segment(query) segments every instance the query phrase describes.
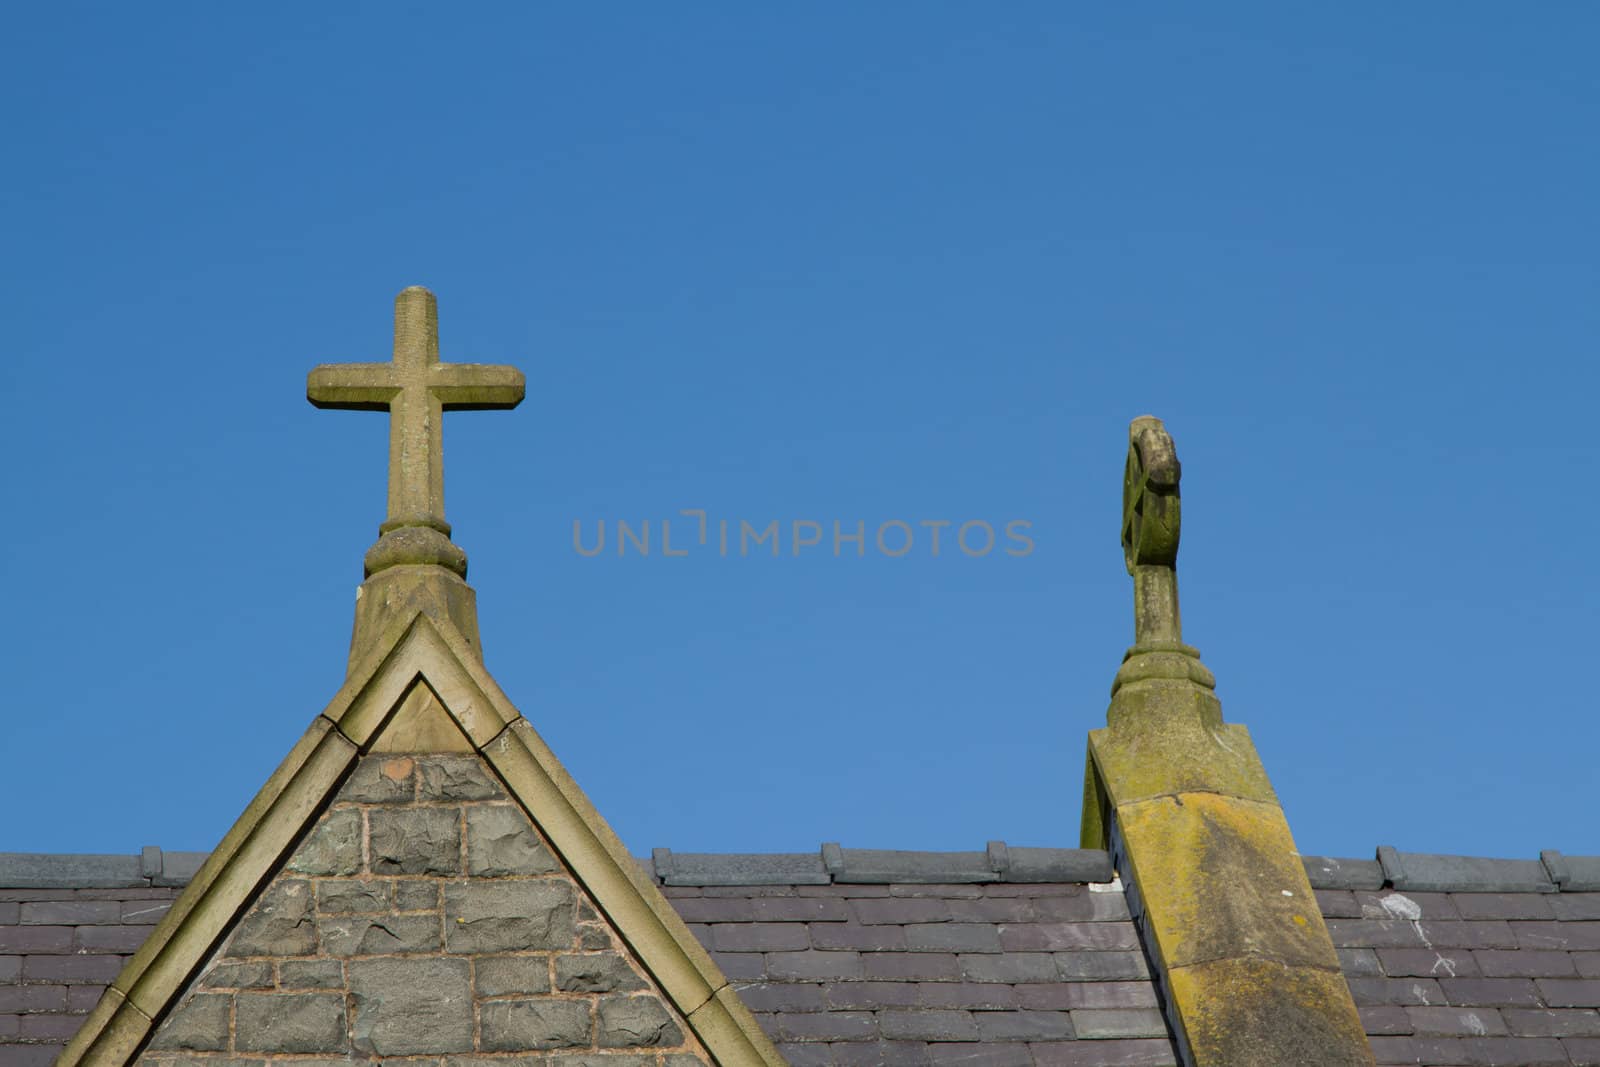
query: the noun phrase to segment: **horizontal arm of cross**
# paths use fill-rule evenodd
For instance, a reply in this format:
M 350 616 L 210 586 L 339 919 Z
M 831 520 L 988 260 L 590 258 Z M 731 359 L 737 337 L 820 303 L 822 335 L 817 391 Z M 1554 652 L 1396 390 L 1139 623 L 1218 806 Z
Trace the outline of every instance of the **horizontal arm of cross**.
M 505 365 L 441 363 L 430 368 L 429 390 L 440 400 L 444 410 L 502 410 L 516 407 L 525 396 L 525 375 L 517 368 Z
M 387 410 L 400 388 L 391 364 L 370 363 L 323 364 L 310 371 L 307 381 L 307 397 L 314 406 L 324 409 L 369 410 Z

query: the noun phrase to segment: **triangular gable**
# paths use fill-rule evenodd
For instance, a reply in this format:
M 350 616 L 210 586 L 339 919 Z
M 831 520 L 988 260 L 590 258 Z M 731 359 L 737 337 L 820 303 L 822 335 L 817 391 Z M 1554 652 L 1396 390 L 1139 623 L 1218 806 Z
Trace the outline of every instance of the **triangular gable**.
M 132 957 L 58 1061 L 59 1065 L 132 1063 L 195 977 L 305 838 L 364 754 L 393 748 L 398 736 L 449 751 L 471 752 L 486 762 L 610 927 L 714 1062 L 721 1065 L 780 1065 L 783 1061 L 711 959 L 543 741 L 500 690 L 463 638 L 448 625 L 420 613 L 389 631 L 394 639 L 378 642 L 256 796 L 137 954 Z

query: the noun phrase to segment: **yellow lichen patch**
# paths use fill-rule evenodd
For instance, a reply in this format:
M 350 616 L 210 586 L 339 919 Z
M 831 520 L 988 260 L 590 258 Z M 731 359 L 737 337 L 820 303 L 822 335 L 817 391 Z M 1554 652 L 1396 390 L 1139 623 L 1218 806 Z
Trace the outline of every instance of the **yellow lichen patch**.
M 1161 795 L 1189 791 L 1217 792 L 1275 804 L 1277 798 L 1245 727 L 1238 724 L 1207 724 L 1196 706 L 1213 697 L 1195 687 L 1184 686 L 1182 707 L 1155 699 L 1133 710 L 1121 706 L 1168 694 L 1149 692 L 1157 683 L 1143 683 L 1118 693 L 1112 710 L 1129 710 L 1128 717 L 1119 719 L 1119 725 L 1090 732 L 1090 751 L 1114 804 L 1121 805 Z
M 1169 969 L 1220 958 L 1258 957 L 1337 970 L 1338 961 L 1283 815 L 1278 806 L 1205 793 L 1190 793 L 1121 806 L 1116 817 L 1162 961 Z
M 1341 972 L 1257 959 L 1215 960 L 1169 971 L 1168 988 L 1197 1067 L 1372 1067 L 1374 1058 Z

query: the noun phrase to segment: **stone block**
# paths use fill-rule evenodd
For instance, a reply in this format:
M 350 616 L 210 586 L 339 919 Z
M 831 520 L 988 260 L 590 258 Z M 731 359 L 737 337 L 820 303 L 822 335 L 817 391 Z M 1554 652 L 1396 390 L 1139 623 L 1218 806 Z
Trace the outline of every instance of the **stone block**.
M 669 1047 L 680 1045 L 684 1040 L 682 1031 L 660 999 L 654 995 L 642 996 L 617 995 L 601 997 L 597 1011 L 598 1022 L 597 1043 L 602 1048 Z
M 602 951 L 614 947 L 611 934 L 604 927 L 587 925 L 579 927 L 577 948 L 588 951 Z
M 589 1001 L 580 1000 L 526 999 L 522 1000 L 496 1000 L 481 1002 L 479 1009 L 481 1050 L 486 1051 L 516 1051 L 590 1047 L 591 1011 Z
M 471 801 L 503 798 L 506 794 L 481 759 L 475 756 L 428 756 L 420 759 L 420 798 L 424 801 Z
M 359 959 L 348 964 L 352 1012 L 351 1031 L 354 1048 L 357 1052 L 379 1057 L 473 1051 L 473 1025 L 468 961 L 461 959 Z
M 316 885 L 315 892 L 318 910 L 326 914 L 382 913 L 391 910 L 392 882 L 383 880 L 330 879 L 319 881 Z
M 441 934 L 438 915 L 431 913 L 393 914 L 381 916 L 350 916 L 324 917 L 317 922 L 324 949 L 328 954 L 341 957 L 437 952 L 440 948 Z
M 533 949 L 570 948 L 575 936 L 575 892 L 566 881 L 540 880 L 536 881 L 473 882 L 445 886 L 445 941 L 450 952 L 500 952 Z
M 474 805 L 466 810 L 468 874 L 481 877 L 547 874 L 560 869 L 548 848 L 538 839 L 527 817 L 518 806 L 498 805 Z
M 230 957 L 311 955 L 317 951 L 317 930 L 312 912 L 313 896 L 310 882 L 292 879 L 277 882 L 269 886 L 236 927 L 225 954 Z
M 196 994 L 179 1004 L 157 1031 L 150 1045 L 151 1049 L 197 1051 L 220 1051 L 228 1048 L 229 1032 L 229 1009 L 232 998 L 230 994 Z
M 317 993 L 241 993 L 236 996 L 235 1045 L 239 1051 L 285 1053 L 337 1053 L 348 1048 L 344 997 L 337 994 Z
M 252 962 L 220 963 L 210 969 L 200 981 L 200 987 L 210 989 L 250 989 L 269 988 L 274 985 L 273 969 L 270 962 Z
M 282 987 L 286 989 L 339 989 L 344 987 L 343 965 L 337 960 L 305 960 L 301 961 L 284 961 L 279 968 Z
M 477 995 L 481 997 L 539 994 L 548 993 L 550 989 L 549 964 L 548 956 L 527 956 L 480 957 L 474 961 L 474 977 Z
M 417 881 L 401 880 L 395 884 L 395 908 L 399 911 L 437 910 L 439 906 L 439 889 L 436 883 L 429 881 Z
M 338 794 L 338 800 L 365 803 L 411 803 L 416 793 L 416 760 L 407 757 L 368 756 L 360 760 Z
M 371 812 L 369 845 L 371 870 L 379 874 L 406 874 L 453 875 L 460 871 L 460 830 L 457 810 L 452 808 L 404 808 L 400 809 L 376 809 Z
M 597 953 L 593 954 L 563 955 L 556 958 L 556 988 L 565 992 L 590 993 L 608 993 L 632 991 L 646 988 L 646 983 L 634 970 L 626 958 L 617 953 Z
M 301 874 L 327 876 L 349 875 L 360 871 L 362 858 L 361 853 L 362 820 L 360 811 L 352 808 L 338 808 L 324 815 L 305 840 L 297 849 L 287 865 L 289 869 Z

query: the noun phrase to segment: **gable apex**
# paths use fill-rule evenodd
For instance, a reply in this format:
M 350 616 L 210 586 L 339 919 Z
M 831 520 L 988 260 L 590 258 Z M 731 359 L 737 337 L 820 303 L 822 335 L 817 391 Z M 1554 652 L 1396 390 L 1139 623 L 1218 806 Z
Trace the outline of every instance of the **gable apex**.
M 605 921 L 640 962 L 718 1065 L 780 1065 L 782 1059 L 705 950 L 528 721 L 516 710 L 479 661 L 469 641 L 421 610 L 403 624 L 394 623 L 353 668 L 345 683 L 241 815 L 142 947 L 127 963 L 59 1059 L 58 1064 L 125 1064 L 133 1061 L 192 980 L 305 837 L 361 757 L 382 748 L 386 729 L 425 697 L 460 735 L 459 751 L 473 753 L 487 764 L 592 900 Z

